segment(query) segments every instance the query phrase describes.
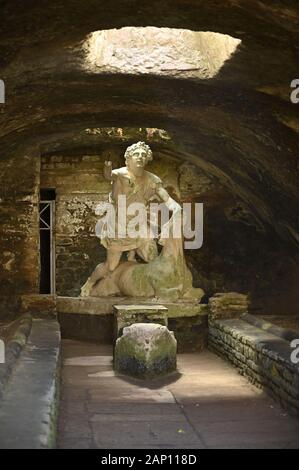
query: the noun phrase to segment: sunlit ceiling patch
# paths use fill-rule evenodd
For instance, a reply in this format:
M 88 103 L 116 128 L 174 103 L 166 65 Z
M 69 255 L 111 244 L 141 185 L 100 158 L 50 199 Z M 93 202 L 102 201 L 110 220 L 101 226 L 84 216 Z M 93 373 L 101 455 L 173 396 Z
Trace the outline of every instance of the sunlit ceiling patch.
M 182 29 L 147 27 L 125 27 L 120 29 L 97 31 L 90 34 L 84 43 L 85 57 L 84 67 L 95 73 L 110 73 L 143 74 L 163 75 L 181 77 L 208 79 L 216 76 L 225 63 L 236 52 L 241 40 L 225 34 L 210 32 L 198 32 Z

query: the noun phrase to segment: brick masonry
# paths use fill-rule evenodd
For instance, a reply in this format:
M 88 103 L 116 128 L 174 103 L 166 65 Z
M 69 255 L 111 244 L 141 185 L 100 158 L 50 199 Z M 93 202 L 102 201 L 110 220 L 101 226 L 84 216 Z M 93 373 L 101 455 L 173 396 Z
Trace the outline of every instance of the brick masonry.
M 39 154 L 37 148 L 28 148 L 26 154 L 16 149 L 14 157 L 8 160 L 2 158 L 0 164 L 0 247 L 0 316 L 4 319 L 15 315 L 20 305 L 20 295 L 25 292 L 30 293 L 37 292 L 39 281 L 39 243 L 38 210 L 40 166 Z
M 276 335 L 249 323 L 242 319 L 247 317 L 237 318 L 236 311 L 231 315 L 235 317 L 229 319 L 227 313 L 222 317 L 219 313 L 215 319 L 215 308 L 210 311 L 208 345 L 210 349 L 229 361 L 238 368 L 239 372 L 246 377 L 257 386 L 264 389 L 285 408 L 293 414 L 299 417 L 299 367 L 291 362 L 291 354 L 293 350 L 290 346 L 290 342 Z M 242 310 L 240 307 L 240 315 Z

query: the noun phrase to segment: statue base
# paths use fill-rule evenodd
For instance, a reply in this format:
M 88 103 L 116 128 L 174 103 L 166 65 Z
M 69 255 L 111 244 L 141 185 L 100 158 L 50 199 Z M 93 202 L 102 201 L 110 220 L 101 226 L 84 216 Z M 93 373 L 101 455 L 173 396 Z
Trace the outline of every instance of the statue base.
M 155 315 L 160 317 L 160 321 L 156 317 L 157 322 L 166 325 L 174 333 L 178 343 L 178 352 L 185 352 L 200 351 L 207 345 L 208 327 L 208 312 L 207 305 L 181 300 L 174 302 L 163 302 L 163 304 L 154 299 L 119 297 L 63 297 L 57 296 L 56 301 L 56 309 L 61 327 L 62 337 L 99 342 L 103 344 L 113 344 L 115 337 L 114 306 L 131 306 L 134 313 L 134 305 L 153 313 Z M 168 310 L 158 311 L 161 306 Z

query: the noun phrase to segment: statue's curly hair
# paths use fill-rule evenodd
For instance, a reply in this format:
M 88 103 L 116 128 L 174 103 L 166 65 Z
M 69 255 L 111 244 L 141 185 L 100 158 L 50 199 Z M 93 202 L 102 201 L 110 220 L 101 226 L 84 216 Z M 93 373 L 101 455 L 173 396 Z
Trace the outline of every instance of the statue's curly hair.
M 153 160 L 153 156 L 152 151 L 148 145 L 144 142 L 140 141 L 134 144 L 133 144 L 126 149 L 124 156 L 126 162 L 127 164 L 127 161 L 133 154 L 136 149 L 141 147 L 142 148 L 146 151 L 147 157 L 147 163 Z

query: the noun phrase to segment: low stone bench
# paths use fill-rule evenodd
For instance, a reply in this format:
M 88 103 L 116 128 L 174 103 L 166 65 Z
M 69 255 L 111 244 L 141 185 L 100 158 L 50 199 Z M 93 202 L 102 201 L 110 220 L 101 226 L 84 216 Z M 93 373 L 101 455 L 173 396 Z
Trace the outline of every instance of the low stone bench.
M 176 370 L 176 362 L 177 342 L 173 333 L 168 330 L 166 326 L 154 323 L 137 323 L 123 329 L 123 335 L 117 339 L 114 352 L 114 364 L 115 370 L 121 373 L 141 378 L 152 378 L 172 372 Z
M 231 362 L 237 367 L 241 374 L 247 376 L 249 380 L 258 386 L 264 389 L 284 407 L 293 414 L 299 417 L 299 369 L 298 364 L 292 363 L 291 356 L 293 349 L 288 341 L 241 319 L 230 319 L 226 320 L 217 320 L 210 322 L 209 335 L 209 348 Z

